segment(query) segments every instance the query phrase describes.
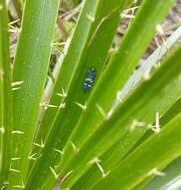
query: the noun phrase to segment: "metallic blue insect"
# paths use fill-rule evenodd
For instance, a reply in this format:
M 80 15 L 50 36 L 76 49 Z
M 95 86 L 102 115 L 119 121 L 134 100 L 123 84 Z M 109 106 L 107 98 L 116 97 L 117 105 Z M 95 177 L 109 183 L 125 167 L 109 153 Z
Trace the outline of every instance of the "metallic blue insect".
M 96 76 L 96 70 L 93 68 L 92 68 L 88 70 L 87 76 L 83 84 L 83 87 L 84 91 L 89 91 L 92 87 L 94 80 Z

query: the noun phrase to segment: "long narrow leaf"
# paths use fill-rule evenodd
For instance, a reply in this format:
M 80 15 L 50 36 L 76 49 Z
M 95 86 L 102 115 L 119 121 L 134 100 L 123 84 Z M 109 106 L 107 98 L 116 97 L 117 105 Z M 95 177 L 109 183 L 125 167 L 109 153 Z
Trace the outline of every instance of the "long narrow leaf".
M 8 15 L 6 7 L 6 3 L 5 0 L 0 0 L 0 187 L 4 186 L 8 179 L 9 170 L 11 158 L 11 144 L 12 146 L 11 134 L 13 127 L 13 112 L 12 101 L 11 80 L 10 60 L 9 49 L 9 44 L 8 23 Z
M 107 113 L 118 91 L 122 86 L 129 75 L 128 72 L 131 72 L 139 60 L 150 41 L 155 32 L 156 25 L 166 14 L 173 3 L 174 2 L 168 1 L 164 2 L 164 8 L 162 1 L 155 1 L 154 3 L 149 1 L 144 1 L 144 2 L 141 8 L 138 12 L 136 17 L 125 37 L 120 45 L 119 51 L 118 52 L 109 64 L 107 69 L 100 81 L 97 85 L 95 90 L 88 103 L 88 108 L 83 114 L 76 128 L 69 144 L 70 150 L 72 146 L 71 143 L 72 141 L 78 147 L 92 134 L 103 120 L 107 119 L 110 114 Z M 142 26 L 142 24 L 147 25 L 147 29 L 145 32 L 145 26 Z M 68 158 L 71 159 L 71 154 L 68 152 Z M 66 154 L 64 159 L 68 161 Z M 148 16 L 142 16 L 146 14 Z M 140 37 L 144 35 L 144 38 Z M 142 46 L 140 46 L 141 42 Z
M 171 190 L 171 189 L 175 190 L 179 190 L 181 187 L 181 157 L 179 157 L 179 158 L 175 160 L 170 164 L 168 166 L 163 172 L 165 173 L 165 176 L 162 177 L 158 176 L 155 178 L 154 178 L 152 182 L 147 185 L 147 186 L 142 189 L 147 190 L 153 190 L 151 189 L 160 190 Z
M 180 95 L 181 91 L 180 84 L 180 70 L 178 70 L 180 67 L 181 61 L 177 60 L 181 51 L 180 47 L 166 62 L 163 66 L 154 76 L 150 81 L 145 82 L 119 107 L 115 114 L 109 120 L 104 122 L 103 124 L 96 132 L 86 143 L 83 147 L 76 147 L 80 149 L 77 155 L 75 151 L 70 145 L 64 154 L 66 159 L 62 161 L 62 165 L 60 167 L 58 171 L 64 170 L 60 173 L 64 176 L 68 171 L 73 171 L 72 175 L 64 182 L 65 187 L 69 187 L 91 166 L 87 163 L 95 158 L 102 160 L 101 165 L 105 166 L 105 173 L 111 169 L 115 163 L 120 161 L 123 157 L 129 150 L 142 136 L 148 130 L 152 123 L 156 118 L 157 112 L 161 115 L 177 100 Z M 102 157 L 101 156 L 108 148 L 112 148 L 117 141 L 116 147 L 109 151 L 110 155 L 108 153 Z M 69 155 L 74 155 L 73 159 L 70 161 Z M 172 65 L 173 61 L 176 64 Z M 170 89 L 173 89 L 172 93 Z
M 169 9 L 173 4 L 174 1 L 164 1 L 164 7 L 163 5 L 163 1 L 148 1 L 144 1 L 143 4 L 125 37 L 120 45 L 119 51 L 113 58 L 111 62 L 108 66 L 104 74 L 101 79 L 97 85 L 95 90 L 88 103 L 88 108 L 83 114 L 69 142 L 69 147 L 71 147 L 71 141 L 78 147 L 94 132 L 101 122 L 109 117 L 111 113 L 108 112 L 118 91 L 124 84 L 133 70 L 138 61 L 141 57 L 154 34 L 156 26 L 159 22 L 167 13 Z M 66 155 L 64 160 L 67 160 Z M 70 153 L 68 157 L 70 159 Z M 144 36 L 144 38 L 141 37 Z
M 39 111 L 41 104 L 41 99 L 48 69 L 49 60 L 51 49 L 51 41 L 53 36 L 57 13 L 59 4 L 59 0 L 55 0 L 51 2 L 48 0 L 43 0 L 39 1 L 35 0 L 27 0 L 26 2 L 24 14 L 23 18 L 22 29 L 18 45 L 14 63 L 14 68 L 13 79 L 16 85 L 16 89 L 14 92 L 14 122 L 15 128 L 13 132 L 14 141 L 13 148 L 13 160 L 11 165 L 12 171 L 9 180 L 9 185 L 8 189 L 15 189 L 18 185 L 19 189 L 23 189 L 25 184 L 25 179 L 28 166 L 29 159 L 31 159 L 31 145 Z
M 160 120 L 161 125 L 164 125 L 168 122 L 175 116 L 181 112 L 181 98 L 179 98 L 175 103 L 163 116 Z
M 66 50 L 62 65 L 55 84 L 49 104 L 54 105 L 58 107 L 61 103 L 61 100 L 65 98 L 71 80 L 76 68 L 79 61 L 84 51 L 86 43 L 87 43 L 91 27 L 94 25 L 94 20 L 91 20 L 91 18 L 94 19 L 97 10 L 100 3 L 99 1 L 85 1 L 83 7 L 81 14 L 80 12 L 80 17 L 77 24 L 70 43 L 69 47 L 66 47 L 67 50 Z M 45 141 L 45 138 L 48 133 L 51 129 L 50 125 L 51 126 L 55 117 L 57 112 L 60 110 L 49 108 L 49 106 L 45 113 L 40 129 L 38 132 L 38 137 L 37 135 L 36 141 L 40 143 L 42 140 Z
M 142 80 L 143 76 L 151 70 L 166 54 L 170 49 L 172 49 L 179 40 L 181 37 L 181 25 L 177 30 L 172 33 L 170 37 L 159 46 L 144 62 L 137 70 L 135 70 L 133 74 L 126 83 L 124 87 L 121 91 L 119 97 L 119 99 L 123 99 L 138 83 Z M 120 101 L 121 100 L 118 101 L 118 105 Z
M 107 53 L 111 45 L 118 26 L 120 18 L 119 11 L 123 9 L 130 1 L 117 0 L 109 7 L 109 1 L 100 1 L 100 6 L 97 12 L 98 16 L 98 22 L 95 17 L 96 25 L 91 28 L 91 33 L 89 37 L 87 45 L 80 60 L 77 61 L 78 66 L 75 73 L 67 96 L 65 100 L 67 106 L 61 111 L 60 111 L 53 125 L 52 130 L 48 138 L 47 142 L 48 146 L 43 151 L 43 155 L 33 170 L 34 174 L 38 172 L 35 171 L 40 170 L 44 173 L 42 175 L 42 182 L 44 182 L 45 176 L 52 175 L 52 170 L 51 172 L 50 167 L 56 163 L 55 160 L 61 159 L 59 153 L 56 153 L 55 149 L 61 150 L 65 144 L 73 129 L 78 119 L 81 112 L 83 107 L 86 100 L 90 94 L 90 92 L 85 92 L 83 88 L 83 84 L 86 76 L 89 69 L 94 68 L 96 71 L 96 81 L 103 69 L 105 61 L 107 57 Z M 31 184 L 34 185 L 29 188 L 35 188 L 34 179 L 37 176 L 33 176 Z M 44 188 L 48 189 L 49 185 L 51 189 L 50 181 L 48 181 Z M 46 161 L 47 154 L 53 157 Z M 84 16 L 87 21 L 87 13 L 85 13 Z M 91 60 L 94 55 L 94 62 Z M 87 5 L 91 3 L 87 1 Z M 53 182 L 57 179 L 53 178 Z M 48 172 L 45 173 L 44 169 Z M 45 163 L 47 165 L 45 168 Z
M 103 190 L 111 185 L 111 190 L 116 190 L 120 187 L 124 190 L 131 189 L 135 186 L 141 181 L 145 178 L 150 175 L 154 175 L 159 172 L 159 169 L 161 169 L 176 158 L 181 154 L 181 144 L 180 137 L 181 129 L 180 127 L 181 117 L 180 113 L 173 121 L 169 122 L 167 126 L 159 133 L 150 138 L 142 145 L 137 149 L 124 161 L 109 175 L 104 179 L 97 184 L 93 189 L 95 190 L 100 189 L 98 190 Z M 123 175 L 126 173 L 128 175 Z

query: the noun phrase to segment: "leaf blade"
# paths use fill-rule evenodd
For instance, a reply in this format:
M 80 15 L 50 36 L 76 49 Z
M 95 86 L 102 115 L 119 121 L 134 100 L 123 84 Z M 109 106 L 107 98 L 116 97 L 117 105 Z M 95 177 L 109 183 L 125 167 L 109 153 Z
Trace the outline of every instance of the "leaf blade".
M 89 109 L 85 110 L 78 123 L 72 135 L 71 139 L 78 147 L 82 143 L 87 136 L 92 134 L 96 128 L 90 126 L 98 126 L 105 120 L 105 116 L 101 113 L 97 106 L 102 109 L 105 114 L 109 116 L 109 110 L 116 96 L 116 94 L 124 84 L 124 83 L 130 75 L 127 73 L 132 71 L 135 65 L 142 55 L 150 41 L 155 31 L 156 25 L 160 20 L 168 11 L 169 7 L 171 7 L 174 1 L 167 1 L 164 8 L 161 6 L 163 5 L 161 1 L 156 1 L 155 3 L 147 1 L 144 1 L 142 8 L 137 14 L 138 14 L 124 39 L 123 39 L 118 52 L 111 61 L 111 62 L 104 74 L 101 78 L 89 100 L 88 105 Z M 147 25 L 151 24 L 151 27 L 147 26 L 146 28 L 144 23 L 147 22 Z M 147 37 L 145 36 L 145 32 L 149 30 Z M 137 53 L 135 53 L 135 49 L 139 49 Z M 143 35 L 147 38 L 141 39 Z M 133 47 L 131 47 L 130 44 L 136 45 Z M 127 52 L 128 49 L 130 51 L 128 56 Z M 148 16 L 141 16 L 146 14 Z M 112 74 L 116 72 L 115 76 Z M 123 72 L 126 70 L 129 72 Z M 87 124 L 87 119 L 89 121 Z M 141 26 L 142 23 L 144 26 Z M 154 8 L 151 6 L 155 6 Z M 140 43 L 142 44 L 140 47 Z M 108 100 L 107 95 L 109 98 Z
M 28 156 L 30 153 L 34 130 L 35 130 L 38 114 L 40 107 L 41 99 L 48 69 L 49 60 L 51 49 L 51 42 L 53 35 L 54 27 L 56 19 L 56 16 L 58 9 L 59 0 L 54 0 L 51 4 L 46 0 L 41 1 L 31 0 L 27 0 L 25 5 L 25 9 L 23 19 L 23 24 L 21 33 L 15 57 L 13 75 L 13 80 L 20 86 L 15 86 L 20 88 L 14 92 L 14 121 L 15 127 L 13 135 L 14 141 L 13 157 L 20 159 L 13 162 L 12 165 L 14 171 L 21 171 L 19 172 L 11 172 L 9 180 L 9 185 L 8 189 L 12 189 L 16 186 L 20 186 L 22 190 L 24 187 L 25 179 L 29 160 Z
M 0 3 L 0 142 L 0 186 L 3 187 L 5 182 L 8 180 L 9 169 L 11 160 L 11 148 L 12 143 L 11 138 L 11 132 L 13 128 L 13 113 L 12 100 L 11 79 L 10 59 L 9 44 L 8 23 L 8 15 L 5 1 L 1 0 Z
M 181 153 L 180 149 L 181 145 L 179 138 L 180 129 L 179 124 L 181 121 L 181 116 L 180 114 L 164 128 L 161 130 L 160 134 L 156 134 L 150 138 L 130 155 L 128 158 L 117 166 L 111 175 L 104 179 L 93 188 L 91 189 L 104 189 L 111 184 L 111 189 L 117 189 L 121 185 L 121 189 L 133 188 L 142 180 L 146 177 L 150 175 L 154 175 L 157 169 L 161 169 L 167 165 L 171 161 L 178 157 Z M 127 176 L 123 176 L 124 172 L 128 174 Z M 169 140 L 168 142 L 168 138 L 172 138 Z M 148 154 L 150 156 L 144 156 Z
M 171 189 L 172 187 L 176 190 L 180 190 L 179 189 L 181 186 L 180 180 L 181 166 L 181 162 L 180 156 L 179 158 L 175 160 L 165 168 L 163 172 L 166 174 L 164 177 L 155 177 L 149 184 L 144 187 L 144 190 L 148 190 L 154 187 L 155 190 L 163 189 L 168 190 L 166 189 Z
M 63 187 L 71 187 L 72 184 L 90 167 L 87 163 L 92 159 L 96 157 L 103 160 L 102 164 L 104 164 L 104 158 L 106 171 L 111 169 L 113 163 L 117 164 L 142 136 L 145 132 L 149 130 L 149 125 L 154 122 L 157 111 L 162 114 L 174 103 L 180 95 L 179 81 L 180 71 L 176 70 L 180 67 L 181 62 L 179 61 L 173 66 L 170 67 L 171 64 L 177 60 L 181 50 L 179 47 L 176 52 L 170 57 L 166 61 L 163 65 L 161 69 L 157 71 L 151 80 L 143 83 L 118 109 L 115 113 L 110 120 L 104 122 L 103 124 L 95 133 L 82 147 L 78 147 L 80 150 L 77 155 L 70 145 L 67 149 L 67 155 L 75 154 L 72 160 L 67 157 L 63 161 L 59 171 L 62 171 L 61 175 L 65 175 L 68 171 L 73 170 L 74 174 L 67 179 L 63 185 Z M 115 147 L 115 154 L 108 156 L 108 154 L 104 154 L 107 156 L 101 156 L 108 148 L 112 148 L 116 142 L 118 146 Z M 145 125 L 137 127 L 132 128 L 134 121 L 141 122 Z M 172 94 L 169 89 L 173 89 L 173 85 L 177 84 L 174 89 Z M 170 73 L 172 67 L 174 74 Z M 121 148 L 120 149 L 119 142 L 122 142 Z M 162 76 L 162 80 L 160 80 L 160 76 Z M 170 96 L 166 96 L 167 92 Z M 175 79 L 171 77 L 174 75 Z M 155 95 L 155 91 L 157 92 Z
M 57 157 L 56 154 L 58 153 L 53 150 L 61 150 L 61 148 L 66 142 L 68 138 L 71 133 L 72 129 L 77 121 L 82 110 L 75 103 L 79 103 L 83 105 L 86 100 L 91 92 L 85 93 L 82 86 L 85 79 L 85 73 L 91 68 L 96 68 L 96 78 L 98 78 L 100 74 L 108 52 L 118 25 L 119 25 L 119 10 L 122 9 L 125 5 L 129 4 L 130 0 L 127 1 L 117 0 L 109 6 L 109 1 L 100 1 L 99 9 L 97 11 L 94 25 L 91 29 L 86 47 L 83 53 L 84 54 L 82 60 L 78 60 L 77 64 L 78 64 L 76 71 L 70 85 L 69 89 L 68 94 L 65 100 L 66 104 L 66 108 L 58 113 L 56 117 L 55 123 L 53 124 L 51 133 L 50 133 L 46 144 L 48 144 L 48 148 L 45 148 L 45 152 L 42 151 L 44 155 L 39 159 L 44 159 L 42 167 L 41 160 L 38 162 L 32 170 L 34 174 L 30 174 L 33 176 L 29 184 L 37 185 L 33 183 L 37 170 L 42 171 L 44 174 L 41 174 L 43 183 L 45 178 L 45 172 L 41 169 L 38 169 L 43 167 L 47 171 L 46 174 L 49 178 L 51 177 L 52 182 L 56 180 L 53 175 L 49 167 L 56 163 L 55 156 L 60 159 L 59 153 Z M 51 183 L 47 180 L 45 181 L 47 182 L 44 186 L 46 189 L 50 187 L 51 189 Z M 47 154 L 51 155 L 52 159 L 47 160 L 45 158 Z M 92 2 L 87 1 L 87 4 L 95 4 L 92 0 Z M 95 56 L 93 64 L 92 62 L 92 57 Z M 27 188 L 35 188 L 35 186 L 31 186 Z M 46 169 L 45 166 L 45 162 L 47 162 Z M 97 50 L 96 46 L 100 46 Z M 87 20 L 85 13 L 84 16 Z M 100 44 L 101 40 L 103 42 Z

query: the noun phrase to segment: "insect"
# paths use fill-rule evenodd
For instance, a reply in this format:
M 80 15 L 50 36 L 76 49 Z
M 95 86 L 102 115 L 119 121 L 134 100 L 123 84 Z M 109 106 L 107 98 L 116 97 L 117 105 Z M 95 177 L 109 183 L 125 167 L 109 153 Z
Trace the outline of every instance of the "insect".
M 84 91 L 89 91 L 92 87 L 94 80 L 96 76 L 96 72 L 95 68 L 92 68 L 88 70 L 87 76 L 83 84 L 83 87 Z

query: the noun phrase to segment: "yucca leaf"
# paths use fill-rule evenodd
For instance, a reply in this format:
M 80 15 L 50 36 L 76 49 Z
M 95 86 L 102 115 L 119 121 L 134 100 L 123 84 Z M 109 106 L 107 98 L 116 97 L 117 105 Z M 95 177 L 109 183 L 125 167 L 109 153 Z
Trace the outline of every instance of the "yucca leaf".
M 161 19 L 167 12 L 170 7 L 174 2 L 168 1 L 164 4 L 164 9 L 161 2 L 150 3 L 149 1 L 145 1 L 128 31 L 124 39 L 123 39 L 118 52 L 109 64 L 106 71 L 101 79 L 90 100 L 88 103 L 88 108 L 83 114 L 78 124 L 77 128 L 72 137 L 71 140 L 75 145 L 79 147 L 81 143 L 91 135 L 95 129 L 95 127 L 100 125 L 99 124 L 106 118 L 100 114 L 100 110 L 96 107 L 102 108 L 106 115 L 108 107 L 110 107 L 114 97 L 116 96 L 116 93 L 122 86 L 128 76 L 128 72 L 131 72 L 139 60 L 154 34 L 156 26 Z M 140 25 L 145 25 L 146 24 L 149 29 L 145 31 L 145 27 Z M 142 46 L 138 48 L 136 48 L 141 42 Z M 123 81 L 124 75 L 127 76 Z M 140 37 L 144 34 L 144 38 Z M 146 17 L 142 16 L 146 14 Z M 67 159 L 65 155 L 65 161 Z M 122 53 L 130 51 L 127 53 Z M 69 154 L 69 158 L 71 157 Z M 70 145 L 71 148 L 71 142 Z
M 60 160 L 60 153 L 56 153 L 55 149 L 60 151 L 65 144 L 71 132 L 77 121 L 82 110 L 77 104 L 83 105 L 86 100 L 90 94 L 90 92 L 85 92 L 83 89 L 83 84 L 86 76 L 89 69 L 94 68 L 96 69 L 96 81 L 103 69 L 107 54 L 112 43 L 117 28 L 119 24 L 119 11 L 123 9 L 130 1 L 126 1 L 118 0 L 110 5 L 108 1 L 100 1 L 98 9 L 96 13 L 95 22 L 91 29 L 90 33 L 88 37 L 86 46 L 77 59 L 77 65 L 73 66 L 77 68 L 73 77 L 72 82 L 69 89 L 68 94 L 65 100 L 66 106 L 63 110 L 59 112 L 55 121 L 52 127 L 52 130 L 48 138 L 47 144 L 48 144 L 46 149 L 42 151 L 44 155 L 40 159 L 40 160 L 33 169 L 34 173 L 42 167 L 47 170 L 46 175 L 52 174 L 50 167 L 56 163 L 55 160 Z M 80 18 L 81 19 L 85 19 L 87 22 L 87 9 Z M 33 184 L 34 178 L 32 178 L 32 182 L 28 181 L 34 186 L 28 186 L 30 189 L 35 187 L 38 184 Z M 72 62 L 76 60 L 71 53 L 66 55 L 73 59 Z M 95 3 L 87 1 L 85 5 L 93 8 L 88 4 L 95 4 Z M 44 162 L 48 153 L 52 158 Z M 81 30 L 85 31 L 83 25 L 77 25 Z M 49 180 L 44 188 L 48 189 L 49 185 L 51 186 Z M 58 82 L 59 89 L 64 88 L 60 82 Z M 42 182 L 44 182 L 45 176 L 45 171 L 42 175 Z M 59 77 L 65 77 L 70 79 L 70 76 L 59 75 Z M 75 34 L 75 43 L 79 40 Z M 53 96 L 58 93 L 55 89 Z M 46 119 L 42 122 L 47 125 Z M 44 129 L 44 125 L 42 125 L 42 130 Z M 57 179 L 53 178 L 53 182 Z M 69 68 L 65 65 L 67 70 Z M 69 86 L 67 83 L 65 87 Z M 91 58 L 94 57 L 94 60 Z M 50 118 L 50 114 L 48 117 Z M 45 164 L 47 165 L 45 168 Z
M 79 0 L 72 0 L 73 5 L 75 6 L 79 4 Z
M 77 147 L 81 151 L 76 154 L 72 147 L 70 146 L 65 150 L 64 155 L 66 159 L 62 161 L 62 165 L 60 165 L 59 171 L 64 171 L 61 173 L 64 177 L 68 171 L 73 171 L 72 175 L 67 179 L 63 185 L 65 188 L 71 187 L 74 182 L 79 179 L 84 172 L 91 167 L 88 163 L 95 158 L 102 160 L 101 164 L 105 170 L 105 172 L 108 171 L 126 155 L 129 151 L 149 128 L 150 124 L 152 124 L 155 119 L 156 121 L 156 113 L 163 114 L 171 105 L 175 103 L 181 92 L 181 88 L 179 88 L 180 82 L 180 75 L 181 71 L 177 69 L 179 69 L 181 62 L 178 58 L 181 51 L 180 47 L 170 58 L 168 58 L 161 68 L 153 77 L 151 80 L 145 82 L 126 100 L 122 104 L 108 121 L 105 121 L 102 125 L 90 139 L 86 143 L 83 147 Z M 94 174 L 100 177 L 101 173 L 99 171 Z M 101 156 L 109 148 L 111 149 L 105 155 Z M 73 159 L 70 161 L 69 155 L 74 155 Z M 173 93 L 169 91 L 172 89 Z M 175 88 L 172 86 L 175 85 Z M 175 63 L 173 66 L 173 62 Z M 112 146 L 116 144 L 116 146 Z
M 169 108 L 169 109 L 163 116 L 160 120 L 161 125 L 164 125 L 168 122 L 174 117 L 181 112 L 181 98 L 180 98 L 175 102 L 174 106 L 173 104 L 171 108 Z
M 10 58 L 9 49 L 9 43 L 8 22 L 8 15 L 5 0 L 0 0 L 0 187 L 6 186 L 6 184 L 8 177 L 11 158 L 11 144 L 12 146 L 11 134 L 13 127 L 13 112 L 12 101 L 11 80 Z
M 98 190 L 96 189 L 102 190 L 110 186 L 112 190 L 116 190 L 120 187 L 124 190 L 133 188 L 146 177 L 158 174 L 163 175 L 165 174 L 158 171 L 163 168 L 176 158 L 181 154 L 181 146 L 180 135 L 181 129 L 180 127 L 181 117 L 180 113 L 175 119 L 170 122 L 163 128 L 159 134 L 156 134 L 151 137 L 143 144 L 139 147 L 126 159 L 122 162 L 115 168 L 111 174 L 97 184 L 92 190 Z M 128 174 L 125 176 L 124 174 Z
M 144 62 L 137 70 L 135 70 L 131 77 L 129 79 L 124 86 L 119 95 L 119 99 L 124 99 L 125 96 L 142 80 L 143 76 L 147 73 L 149 73 L 152 68 L 157 66 L 157 65 L 163 58 L 166 55 L 168 51 L 172 49 L 178 42 L 181 37 L 181 26 L 180 26 L 170 35 L 168 39 L 161 44 Z M 117 103 L 118 102 L 119 104 L 119 101 L 115 102 Z
M 153 190 L 151 189 L 160 190 L 172 190 L 170 189 L 179 190 L 181 187 L 181 181 L 180 177 L 181 169 L 181 157 L 179 157 L 179 158 L 175 160 L 166 167 L 163 171 L 165 174 L 165 176 L 156 176 L 147 186 L 142 189 L 147 190 Z
M 63 62 L 52 96 L 50 100 L 50 104 L 59 106 L 61 99 L 61 95 L 65 95 L 68 93 L 68 97 L 66 99 L 66 109 L 65 109 L 59 113 L 55 110 L 48 108 L 42 121 L 40 129 L 38 133 L 37 141 L 39 142 L 43 139 L 45 139 L 47 133 L 54 127 L 61 123 L 61 128 L 65 129 L 64 125 L 69 125 L 68 130 L 69 132 L 62 132 L 59 134 L 63 134 L 63 138 L 67 138 L 76 122 L 77 121 L 82 110 L 76 103 L 84 105 L 84 104 L 90 93 L 85 93 L 83 90 L 83 83 L 89 69 L 94 68 L 96 69 L 96 81 L 103 70 L 105 65 L 104 64 L 107 57 L 107 53 L 112 43 L 113 37 L 115 33 L 119 23 L 119 11 L 124 7 L 131 2 L 130 0 L 126 1 L 118 0 L 110 5 L 108 1 L 100 1 L 98 8 L 95 3 L 91 2 L 86 2 L 75 31 L 71 42 Z M 95 10 L 98 10 L 95 13 L 95 18 L 92 14 L 92 19 L 95 19 L 91 21 L 88 14 L 92 10 L 91 4 L 95 6 Z M 66 113 L 67 118 L 71 117 L 72 119 L 63 123 L 62 122 L 62 116 L 65 120 L 64 114 Z M 54 119 L 51 118 L 56 118 L 55 123 L 53 123 Z M 86 24 L 90 24 L 88 28 Z M 70 90 L 67 92 L 69 88 L 70 85 Z M 91 10 L 87 10 L 88 7 Z M 87 31 L 84 31 L 86 27 Z M 56 95 L 60 94 L 60 96 Z
M 167 13 L 169 9 L 173 4 L 174 1 L 164 1 L 164 7 L 163 5 L 163 1 L 155 1 L 154 3 L 149 1 L 144 1 L 142 7 L 138 12 L 136 17 L 124 38 L 120 46 L 118 53 L 114 56 L 112 60 L 109 64 L 104 74 L 97 85 L 95 90 L 88 103 L 88 107 L 85 111 L 80 119 L 74 132 L 69 143 L 70 148 L 71 146 L 70 141 L 79 147 L 88 137 L 92 135 L 96 129 L 103 120 L 107 119 L 111 113 L 109 110 L 112 105 L 113 101 L 120 89 L 128 78 L 133 69 L 143 54 L 153 35 L 154 35 L 156 26 L 159 22 Z M 69 158 L 71 157 L 69 153 Z M 141 37 L 144 36 L 144 38 Z
M 41 144 L 45 142 L 46 136 L 51 130 L 53 126 L 56 115 L 60 114 L 64 111 L 65 107 L 65 102 L 63 102 L 64 98 L 67 96 L 67 92 L 70 82 L 75 71 L 78 63 L 79 63 L 83 53 L 85 50 L 86 43 L 87 43 L 90 31 L 94 24 L 93 20 L 89 18 L 94 18 L 97 12 L 98 6 L 101 3 L 98 1 L 90 1 L 88 2 L 84 2 L 82 10 L 79 17 L 78 22 L 74 31 L 67 43 L 65 49 L 64 56 L 60 59 L 60 63 L 61 65 L 58 72 L 56 81 L 54 86 L 52 86 L 53 88 L 52 94 L 50 99 L 49 102 L 45 102 L 46 104 L 55 106 L 55 108 L 50 107 L 48 106 L 45 111 L 44 115 L 37 133 L 35 137 L 34 144 Z M 32 154 L 37 154 L 41 151 L 41 147 L 35 146 L 33 148 Z M 29 167 L 30 169 L 32 166 L 32 162 Z
M 51 51 L 51 41 L 53 36 L 57 13 L 59 4 L 59 0 L 55 0 L 51 2 L 48 0 L 43 0 L 39 1 L 35 0 L 27 0 L 26 2 L 22 25 L 22 29 L 18 45 L 14 63 L 13 78 L 14 81 L 17 86 L 14 92 L 14 125 L 15 127 L 13 133 L 14 140 L 13 147 L 13 160 L 11 165 L 12 171 L 9 180 L 9 185 L 8 189 L 12 189 L 16 188 L 23 189 L 25 184 L 25 179 L 28 166 L 29 159 L 31 159 L 31 145 L 35 128 L 37 123 L 38 115 L 40 109 L 41 103 L 41 99 L 48 69 L 50 53 Z
M 181 185 L 179 175 L 181 150 L 180 131 L 181 115 L 180 111 L 181 95 L 181 62 L 180 58 L 181 50 L 180 41 L 181 29 L 178 24 L 173 24 L 174 30 L 170 36 L 159 34 L 158 38 L 162 35 L 163 43 L 146 60 L 143 56 L 150 54 L 150 44 L 155 34 L 163 25 L 159 23 L 164 19 L 176 0 L 143 0 L 139 1 L 127 0 L 86 0 L 82 1 L 74 0 L 40 0 L 0 0 L 0 189 L 14 190 L 18 189 L 35 190 L 83 190 L 120 189 L 145 190 L 154 189 L 158 190 L 179 189 Z M 75 28 L 70 32 L 60 34 L 62 25 L 69 23 Z M 54 50 L 57 46 L 64 50 L 59 56 Z M 14 47 L 16 38 L 19 38 L 14 59 Z M 8 26 L 8 15 L 7 4 L 9 8 L 9 14 L 12 21 Z M 23 11 L 23 21 L 13 20 L 17 17 L 21 17 Z M 58 12 L 57 24 L 59 31 L 54 32 Z M 140 60 L 144 62 L 137 70 Z M 13 64 L 10 66 L 10 51 Z M 8 29 L 11 34 L 9 43 Z M 124 33 L 122 38 L 122 26 L 124 29 Z M 120 20 L 125 17 L 120 26 Z M 125 24 L 129 26 L 126 32 Z M 85 86 L 90 89 L 85 91 Z M 94 74 L 93 79 L 90 74 Z
M 159 190 L 169 190 L 173 189 L 175 190 L 179 190 L 181 186 L 180 179 L 179 175 L 181 167 L 180 166 L 180 157 L 179 157 L 168 165 L 162 172 L 165 175 L 160 176 L 160 175 L 149 176 L 134 188 L 132 189 L 134 190 L 145 189 L 143 190 L 153 188 L 154 185 L 154 189 Z
M 77 66 L 81 59 L 82 55 L 85 51 L 86 47 L 85 46 L 89 39 L 89 35 L 91 28 L 95 25 L 93 20 L 90 18 L 94 19 L 96 15 L 98 9 L 100 5 L 100 1 L 90 1 L 88 2 L 84 2 L 84 4 L 77 24 L 74 32 L 73 33 L 71 41 L 69 47 L 66 47 L 66 50 L 65 55 L 63 59 L 62 65 L 55 84 L 51 99 L 50 98 L 49 104 L 59 106 L 61 102 L 62 99 L 64 99 L 67 93 L 69 85 L 71 81 Z M 38 137 L 37 135 L 36 141 L 40 143 L 42 139 L 44 141 L 46 136 L 48 133 L 48 131 L 51 131 L 51 127 L 57 112 L 58 114 L 59 110 L 50 108 L 49 107 L 46 111 L 42 121 L 41 126 L 38 132 Z

